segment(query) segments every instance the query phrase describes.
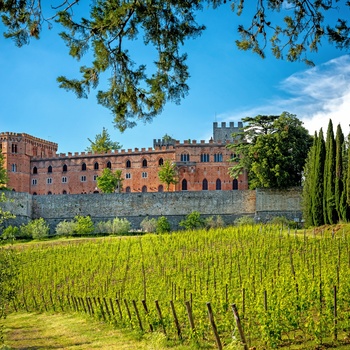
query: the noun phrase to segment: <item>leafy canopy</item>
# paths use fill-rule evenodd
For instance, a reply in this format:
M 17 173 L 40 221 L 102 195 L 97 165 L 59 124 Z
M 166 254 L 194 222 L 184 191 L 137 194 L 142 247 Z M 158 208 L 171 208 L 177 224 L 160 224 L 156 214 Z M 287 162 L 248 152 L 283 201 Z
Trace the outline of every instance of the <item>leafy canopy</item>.
M 60 35 L 67 45 L 70 55 L 79 61 L 85 54 L 90 53 L 92 57 L 91 64 L 80 66 L 80 78 L 57 77 L 61 88 L 72 91 L 80 98 L 87 98 L 92 89 L 97 89 L 104 74 L 108 76 L 108 84 L 100 83 L 104 88 L 97 91 L 97 101 L 113 113 L 115 126 L 121 130 L 135 126 L 137 121 L 148 122 L 161 113 L 166 102 L 171 101 L 178 103 L 187 95 L 189 74 L 186 62 L 187 56 L 181 48 L 186 40 L 200 35 L 206 27 L 196 22 L 196 14 L 208 7 L 230 6 L 223 0 L 118 0 L 114 1 L 106 0 L 88 1 L 90 7 L 78 0 L 47 1 L 44 9 L 40 0 L 24 1 L 0 0 L 0 13 L 7 31 L 3 34 L 8 38 L 12 38 L 18 46 L 26 45 L 32 37 L 38 39 L 42 30 L 56 21 L 64 28 Z M 350 2 L 343 0 L 334 1 L 326 0 L 261 0 L 251 3 L 246 3 L 242 0 L 232 0 L 231 9 L 238 15 L 246 12 L 251 20 L 245 25 L 238 25 L 237 29 L 240 37 L 236 42 L 238 49 L 252 51 L 264 58 L 268 47 L 276 58 L 292 61 L 301 60 L 308 64 L 312 64 L 308 57 L 309 52 L 316 52 L 324 39 L 327 39 L 339 49 L 350 49 L 350 30 L 345 13 L 350 8 Z M 145 45 L 154 49 L 154 67 L 148 67 L 143 63 L 138 64 L 130 50 L 132 40 L 141 39 Z M 83 18 L 77 12 L 83 8 Z M 331 20 L 335 16 L 337 20 Z
M 170 184 L 174 184 L 174 185 L 178 183 L 178 174 L 176 166 L 176 164 L 172 164 L 169 160 L 165 160 L 164 164 L 161 167 L 158 173 L 159 181 L 160 179 L 161 183 L 165 183 L 167 191 L 169 191 Z
M 110 168 L 105 168 L 100 176 L 97 177 L 97 185 L 100 190 L 104 193 L 112 193 L 116 191 L 121 192 L 122 188 L 122 171 L 117 169 L 114 173 Z
M 261 116 L 242 118 L 243 122 L 246 124 L 241 132 L 233 135 L 237 141 L 227 147 L 235 151 L 236 156 L 232 158 L 233 165 L 230 169 L 231 176 L 235 178 L 244 171 L 248 172 L 249 187 L 253 189 L 258 187 L 265 188 L 284 188 L 292 186 L 301 186 L 302 172 L 308 152 L 312 142 L 312 138 L 306 129 L 302 126 L 302 122 L 294 115 L 284 111 L 280 116 Z
M 90 146 L 86 148 L 87 153 L 88 152 L 101 153 L 106 153 L 111 150 L 117 150 L 121 148 L 122 146 L 117 142 L 113 142 L 110 138 L 110 136 L 106 128 L 103 128 L 102 132 L 101 133 L 96 135 L 95 137 L 95 141 L 92 141 L 92 140 L 88 138 L 89 142 L 90 142 Z

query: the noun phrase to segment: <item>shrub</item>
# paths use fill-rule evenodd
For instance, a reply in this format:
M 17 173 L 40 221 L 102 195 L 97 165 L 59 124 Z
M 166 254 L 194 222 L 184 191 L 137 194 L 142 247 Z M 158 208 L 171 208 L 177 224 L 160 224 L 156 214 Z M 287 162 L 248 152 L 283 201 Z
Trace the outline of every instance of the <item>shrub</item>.
M 144 218 L 140 224 L 141 229 L 145 232 L 152 233 L 156 232 L 157 228 L 157 220 L 154 218 L 149 219 L 147 216 L 145 219 Z
M 297 228 L 297 222 L 290 220 L 283 216 L 278 216 L 274 217 L 270 220 L 267 223 L 280 226 L 282 227 Z
M 94 232 L 94 225 L 90 216 L 75 216 L 74 220 L 76 225 L 75 224 L 73 234 L 76 235 L 88 235 Z
M 238 226 L 247 225 L 254 225 L 255 223 L 254 218 L 253 218 L 249 216 L 242 216 L 238 218 L 234 221 L 234 224 Z
M 113 221 L 110 221 L 110 229 L 108 233 L 119 235 L 127 234 L 130 230 L 131 226 L 130 222 L 126 219 L 124 218 L 122 219 L 118 218 L 114 218 Z
M 217 228 L 226 226 L 224 221 L 220 215 L 215 216 L 217 217 L 211 216 L 205 219 L 205 227 L 209 229 L 212 228 Z
M 14 241 L 19 235 L 20 230 L 19 229 L 17 226 L 13 226 L 9 225 L 11 226 L 6 227 L 3 231 L 1 236 L 3 240 L 8 241 Z
M 185 219 L 180 221 L 179 225 L 182 227 L 183 227 L 188 230 L 191 230 L 201 228 L 203 227 L 205 223 L 203 219 L 200 217 L 200 213 L 196 211 L 193 211 L 193 212 L 187 215 Z
M 49 233 L 49 227 L 48 225 L 43 218 L 38 218 L 40 219 L 31 220 L 28 224 L 24 225 L 24 224 L 20 226 L 21 236 L 22 238 L 27 237 L 27 238 L 40 239 L 38 240 L 43 239 L 48 237 Z
M 158 234 L 170 232 L 171 231 L 171 227 L 169 222 L 167 218 L 163 216 L 162 216 L 158 218 L 156 227 L 156 231 Z
M 64 236 L 66 237 L 71 236 L 73 235 L 76 228 L 77 223 L 73 221 L 68 221 L 64 220 L 64 221 L 59 222 L 56 227 L 56 234 L 59 236 Z

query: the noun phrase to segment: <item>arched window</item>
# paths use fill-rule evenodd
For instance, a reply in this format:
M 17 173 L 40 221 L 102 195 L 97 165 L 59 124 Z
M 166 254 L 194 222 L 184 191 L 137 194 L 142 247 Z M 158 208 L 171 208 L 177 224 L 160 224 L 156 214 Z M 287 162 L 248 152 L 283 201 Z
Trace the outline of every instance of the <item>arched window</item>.
M 94 170 L 98 170 L 99 168 L 99 166 L 98 162 L 95 162 L 94 165 Z
M 126 162 L 126 168 L 130 168 L 131 166 L 131 162 L 132 161 L 128 160 Z
M 33 170 L 33 174 L 37 174 L 37 170 L 38 171 L 36 166 L 35 168 L 34 166 Z
M 184 179 L 182 181 L 182 191 L 186 191 L 187 189 L 187 181 L 188 180 Z
M 189 162 L 190 159 L 189 154 L 185 153 L 184 153 L 182 154 L 181 155 L 181 162 Z
M 218 179 L 216 181 L 216 190 L 221 190 L 221 181 L 222 180 Z
M 48 195 L 52 195 L 52 192 L 50 191 L 48 191 Z
M 234 179 L 232 184 L 233 186 L 232 190 L 233 189 L 234 190 L 238 190 L 238 180 L 236 179 Z
M 17 144 L 12 144 L 12 153 L 17 153 Z
M 126 188 L 126 193 L 130 193 L 131 191 L 131 189 L 128 185 Z
M 62 170 L 63 172 L 67 172 L 67 166 L 68 165 L 64 164 Z
M 142 167 L 147 167 L 147 160 L 145 159 L 143 159 L 142 163 Z
M 163 185 L 159 185 L 158 188 L 158 192 L 163 192 L 164 190 L 164 189 Z
M 48 168 L 48 173 L 52 173 L 52 167 L 51 164 Z
M 158 164 L 160 165 L 158 166 L 163 166 L 164 163 L 163 158 L 160 158 Z
M 142 192 L 144 193 L 147 192 L 147 186 L 144 185 L 142 188 Z
M 111 163 L 112 162 L 108 161 L 106 167 L 107 165 L 107 168 L 111 169 Z
M 67 192 L 68 191 L 64 190 L 63 189 L 62 194 L 67 194 Z
M 202 190 L 208 190 L 208 183 L 207 179 L 203 179 L 202 184 Z
M 11 166 L 12 170 L 12 172 L 17 172 L 17 165 L 16 164 L 12 164 L 12 168 Z
M 82 169 L 82 171 L 86 171 L 86 164 L 84 163 L 82 163 L 81 171 Z
M 37 195 L 37 193 L 35 192 L 33 192 L 33 195 Z

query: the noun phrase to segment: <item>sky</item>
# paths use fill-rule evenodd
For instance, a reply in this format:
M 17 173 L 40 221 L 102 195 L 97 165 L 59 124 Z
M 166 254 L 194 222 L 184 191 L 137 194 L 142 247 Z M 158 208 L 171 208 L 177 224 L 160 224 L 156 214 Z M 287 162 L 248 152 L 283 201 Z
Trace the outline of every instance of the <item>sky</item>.
M 324 43 L 317 54 L 309 55 L 317 66 L 311 68 L 300 62 L 293 63 L 275 59 L 268 51 L 265 60 L 252 53 L 239 51 L 234 43 L 238 39 L 237 26 L 246 19 L 232 13 L 228 4 L 216 10 L 206 9 L 197 15 L 197 21 L 208 27 L 200 37 L 186 42 L 183 49 L 188 55 L 188 64 L 191 77 L 188 82 L 190 89 L 188 96 L 179 105 L 168 103 L 161 114 L 150 123 L 145 124 L 141 122 L 135 127 L 122 133 L 114 127 L 112 113 L 97 103 L 94 90 L 87 99 L 77 99 L 73 93 L 59 88 L 56 79 L 60 74 L 72 78 L 79 78 L 79 68 L 81 64 L 69 56 L 68 50 L 57 34 L 60 30 L 55 23 L 53 30 L 44 29 L 40 40 L 32 40 L 30 44 L 18 49 L 11 40 L 0 37 L 0 132 L 26 133 L 36 137 L 58 143 L 58 153 L 83 152 L 90 145 L 90 141 L 106 127 L 112 140 L 121 143 L 123 150 L 153 146 L 153 139 L 160 139 L 166 134 L 180 141 L 189 140 L 209 140 L 212 135 L 213 122 L 232 122 L 237 123 L 247 116 L 253 117 L 259 114 L 278 115 L 285 111 L 295 114 L 312 135 L 322 127 L 325 133 L 330 118 L 335 128 L 340 123 L 345 136 L 350 133 L 350 55 Z M 136 43 L 138 59 L 148 61 L 147 53 L 141 40 Z M 0 23 L 1 34 L 4 29 Z

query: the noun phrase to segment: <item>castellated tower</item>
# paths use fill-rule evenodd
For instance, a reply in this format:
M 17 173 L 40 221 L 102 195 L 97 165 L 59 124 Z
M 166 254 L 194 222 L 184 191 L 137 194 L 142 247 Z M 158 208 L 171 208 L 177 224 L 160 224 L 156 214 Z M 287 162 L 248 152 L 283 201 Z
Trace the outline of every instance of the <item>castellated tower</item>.
M 226 123 L 224 122 L 221 123 L 221 127 L 219 127 L 217 122 L 213 122 L 213 138 L 214 142 L 229 143 L 233 143 L 234 139 L 233 141 L 232 134 L 235 133 L 240 132 L 243 127 L 243 123 L 242 122 L 238 122 L 238 126 L 234 126 L 234 122 L 230 122 L 228 127 L 227 125 L 226 127 Z
M 31 185 L 30 179 L 31 177 L 30 171 L 31 167 L 30 163 L 33 156 L 48 157 L 52 156 L 57 152 L 58 145 L 55 143 L 37 138 L 24 133 L 2 132 L 4 133 L 0 133 L 0 145 L 4 158 L 4 168 L 7 170 L 9 179 L 7 186 L 12 189 L 19 192 L 26 192 L 30 193 Z

